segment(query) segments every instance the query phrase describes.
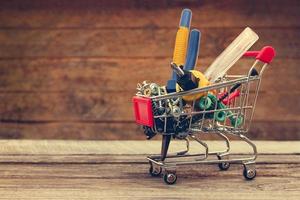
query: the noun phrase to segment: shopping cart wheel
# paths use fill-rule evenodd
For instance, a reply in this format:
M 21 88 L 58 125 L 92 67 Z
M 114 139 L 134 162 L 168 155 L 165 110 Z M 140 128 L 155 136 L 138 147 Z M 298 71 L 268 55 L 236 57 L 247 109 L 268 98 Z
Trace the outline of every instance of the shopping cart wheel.
M 256 169 L 255 169 L 244 167 L 243 173 L 244 177 L 248 180 L 251 180 L 255 178 L 256 176 Z
M 152 177 L 156 177 L 160 176 L 161 172 L 162 172 L 162 168 L 158 166 L 155 166 L 155 168 L 151 162 L 150 163 L 149 173 Z
M 166 172 L 163 177 L 165 183 L 169 184 L 170 185 L 174 184 L 177 180 L 177 175 L 174 173 L 170 173 Z
M 225 171 L 229 169 L 230 165 L 230 163 L 228 162 L 222 162 L 224 163 L 219 163 L 218 165 L 219 169 Z
M 221 162 L 223 163 L 218 163 L 218 165 L 219 169 L 225 171 L 229 169 L 230 167 L 230 163 L 228 162 Z M 228 155 L 224 156 L 221 156 L 219 155 L 217 156 L 219 160 L 225 159 L 224 158 L 225 156 L 228 160 Z

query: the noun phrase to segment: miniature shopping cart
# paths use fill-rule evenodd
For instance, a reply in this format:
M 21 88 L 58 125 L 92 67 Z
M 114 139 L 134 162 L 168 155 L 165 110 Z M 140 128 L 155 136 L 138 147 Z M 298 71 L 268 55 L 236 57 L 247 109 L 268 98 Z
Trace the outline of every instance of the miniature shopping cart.
M 168 94 L 162 91 L 158 91 L 156 96 L 136 95 L 133 99 L 135 111 L 136 122 L 149 129 L 154 133 L 160 133 L 165 136 L 186 141 L 186 149 L 183 151 L 166 155 L 164 160 L 161 155 L 152 155 L 147 157 L 150 163 L 150 167 L 149 171 L 152 176 L 158 176 L 163 172 L 163 179 L 168 184 L 173 184 L 177 181 L 176 166 L 199 164 L 218 164 L 220 170 L 227 170 L 231 164 L 242 164 L 244 167 L 243 174 L 246 179 L 250 180 L 256 177 L 255 161 L 257 156 L 257 152 L 255 144 L 245 136 L 250 127 L 254 112 L 263 73 L 266 67 L 274 57 L 274 49 L 268 46 L 259 51 L 250 51 L 245 53 L 243 57 L 255 57 L 255 62 L 246 75 L 226 75 L 213 84 L 205 87 L 193 89 L 188 91 L 177 92 Z M 253 154 L 239 157 L 230 155 L 230 141 L 226 135 L 231 135 L 247 143 L 252 148 Z M 224 140 L 226 144 L 226 149 L 219 151 L 211 151 L 207 144 L 200 139 L 201 134 L 207 134 L 215 134 Z M 189 154 L 189 139 L 194 140 L 205 149 L 205 153 Z M 194 95 L 198 97 L 187 103 L 185 99 Z

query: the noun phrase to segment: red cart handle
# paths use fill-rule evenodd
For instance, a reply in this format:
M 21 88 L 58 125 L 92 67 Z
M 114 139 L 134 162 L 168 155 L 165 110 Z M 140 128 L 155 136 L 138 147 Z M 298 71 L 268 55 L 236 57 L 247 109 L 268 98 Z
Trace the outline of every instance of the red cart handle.
M 260 51 L 248 51 L 242 56 L 247 57 L 255 57 L 256 59 L 269 64 L 275 56 L 275 49 L 273 47 L 269 46 L 267 46 L 263 47 Z

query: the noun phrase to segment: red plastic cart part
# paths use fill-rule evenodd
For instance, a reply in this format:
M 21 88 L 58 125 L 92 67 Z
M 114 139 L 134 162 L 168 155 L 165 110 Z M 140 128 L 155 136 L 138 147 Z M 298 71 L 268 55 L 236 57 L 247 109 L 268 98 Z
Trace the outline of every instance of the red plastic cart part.
M 255 57 L 256 59 L 269 64 L 275 56 L 275 49 L 273 47 L 269 46 L 267 46 L 263 47 L 260 51 L 248 51 L 242 56 L 247 57 Z
M 135 96 L 133 98 L 133 104 L 135 116 L 136 123 L 150 127 L 153 127 L 153 117 L 152 106 L 152 102 L 150 98 Z

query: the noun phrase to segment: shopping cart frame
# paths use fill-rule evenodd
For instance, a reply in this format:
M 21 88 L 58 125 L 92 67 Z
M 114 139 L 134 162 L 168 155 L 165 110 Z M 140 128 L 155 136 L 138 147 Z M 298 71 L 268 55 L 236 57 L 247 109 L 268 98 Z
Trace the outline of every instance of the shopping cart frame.
M 182 151 L 167 155 L 165 160 L 161 159 L 161 155 L 151 155 L 147 157 L 150 164 L 150 168 L 149 171 L 152 176 L 158 176 L 163 172 L 163 178 L 166 183 L 171 184 L 175 183 L 177 179 L 176 170 L 176 166 L 200 164 L 218 164 L 220 170 L 227 170 L 230 166 L 230 164 L 241 164 L 244 166 L 243 175 L 248 181 L 256 177 L 255 161 L 257 156 L 257 149 L 255 144 L 247 137 L 245 135 L 249 130 L 252 121 L 263 74 L 267 65 L 271 62 L 275 54 L 274 48 L 268 46 L 259 51 L 251 51 L 244 54 L 245 57 L 255 57 L 255 61 L 246 75 L 226 75 L 220 79 L 218 83 L 204 87 L 191 90 L 150 97 L 139 95 L 137 96 L 147 99 L 151 99 L 152 102 L 157 102 L 178 98 L 182 100 L 183 97 L 187 95 L 193 95 L 201 93 L 208 95 L 208 92 L 215 90 L 221 90 L 232 86 L 238 84 L 242 85 L 244 92 L 241 98 L 242 105 L 240 107 L 236 107 L 220 109 L 196 111 L 194 110 L 195 100 L 192 103 L 192 111 L 186 115 L 190 114 L 191 116 L 187 137 L 182 138 L 186 143 L 186 149 Z M 247 121 L 247 125 L 245 125 L 246 117 L 243 117 L 243 128 L 237 128 L 236 124 L 231 127 L 224 125 L 215 125 L 216 121 L 212 120 L 213 125 L 211 129 L 208 129 L 203 126 L 205 113 L 210 113 L 220 111 L 228 112 L 235 110 L 240 109 L 239 113 L 245 114 L 248 108 L 250 111 Z M 243 141 L 251 147 L 252 153 L 249 155 L 236 158 L 230 158 L 230 139 L 225 135 L 231 135 Z M 212 133 L 220 137 L 226 143 L 226 148 L 218 151 L 210 151 L 208 145 L 199 138 L 200 133 Z M 194 140 L 204 148 L 205 153 L 189 154 L 190 140 Z M 196 128 L 191 126 L 193 116 L 198 114 L 202 114 L 203 117 L 201 122 L 202 124 Z M 254 98 L 251 106 L 247 105 L 249 99 L 250 85 L 255 82 Z M 165 132 L 166 128 L 167 118 L 172 115 L 162 114 L 164 115 L 153 116 L 153 118 L 165 118 Z M 255 76 L 251 76 L 251 71 L 260 69 Z M 154 119 L 153 122 L 153 130 L 157 131 L 155 126 Z M 217 159 L 212 157 L 216 155 Z

